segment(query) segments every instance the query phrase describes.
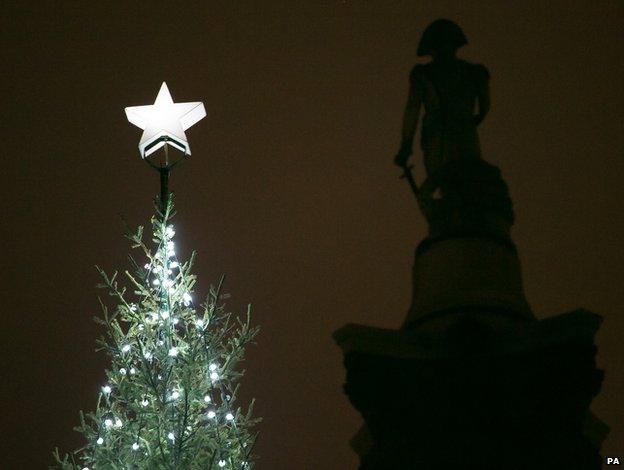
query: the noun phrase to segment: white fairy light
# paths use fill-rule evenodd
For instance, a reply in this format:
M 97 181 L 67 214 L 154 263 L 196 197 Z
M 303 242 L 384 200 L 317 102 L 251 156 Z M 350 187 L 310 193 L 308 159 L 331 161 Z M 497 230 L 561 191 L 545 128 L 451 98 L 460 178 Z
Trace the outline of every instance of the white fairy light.
M 183 302 L 185 306 L 189 306 L 192 300 L 192 299 L 191 295 L 187 292 L 186 291 L 183 295 Z
M 207 417 L 210 419 L 214 419 L 216 416 L 216 412 L 212 410 L 211 410 L 207 412 Z
M 137 450 L 138 450 L 140 446 L 138 446 L 140 445 L 136 442 L 132 444 L 132 449 L 136 451 Z
M 174 236 L 175 235 L 175 231 L 172 225 L 168 225 L 166 229 L 166 235 L 170 238 Z
M 105 440 L 101 437 L 99 437 L 96 442 L 98 445 L 102 445 L 104 441 Z
M 218 367 L 216 364 L 213 363 L 209 365 L 209 370 L 212 372 L 216 371 Z
M 201 329 L 204 327 L 204 323 L 203 319 L 197 319 L 196 322 L 195 321 L 197 327 Z
M 152 357 L 152 356 L 151 352 L 147 351 L 146 351 L 143 355 L 146 360 L 150 360 Z
M 220 460 L 218 463 L 219 467 L 225 467 L 226 463 L 226 461 L 224 460 Z
M 120 418 L 116 418 L 115 420 L 114 427 L 118 428 L 122 426 L 123 424 L 121 419 Z
M 102 387 L 102 392 L 106 394 L 112 393 L 111 392 L 112 390 L 110 386 L 108 385 L 106 385 Z
M 170 314 L 169 310 L 162 310 L 160 314 L 163 319 L 165 319 L 169 318 Z
M 171 398 L 174 400 L 178 399 L 180 397 L 180 393 L 176 390 L 171 393 Z
M 179 267 L 179 263 L 176 261 L 174 261 L 170 263 L 170 267 L 174 269 Z
M 131 304 L 129 308 L 132 312 L 135 312 L 137 310 L 137 306 L 135 304 Z
M 149 270 L 150 268 L 150 264 L 148 263 L 147 262 L 144 266 L 145 269 Z
M 155 279 L 151 282 L 155 285 L 159 285 L 160 284 L 160 280 L 159 279 Z
M 204 401 L 207 403 L 210 403 L 211 401 L 211 397 L 209 395 L 205 395 L 204 397 Z
M 127 370 L 124 368 L 120 368 L 119 373 L 123 376 L 125 376 L 127 374 Z
M 173 318 L 172 321 L 173 324 L 176 325 L 179 323 L 179 318 Z
M 144 329 L 144 324 L 139 324 L 138 326 L 138 330 L 141 331 L 145 330 Z
M 122 352 L 125 352 L 126 353 L 130 351 L 131 347 L 129 344 L 125 344 L 122 348 Z
M 110 427 L 113 426 L 114 423 L 112 419 L 108 418 L 106 420 L 105 418 L 104 424 L 106 427 Z
M 131 370 L 129 371 L 131 375 L 134 375 L 136 373 L 136 369 L 133 367 L 129 369 Z
M 177 347 L 173 347 L 169 350 L 168 355 L 172 357 L 176 357 L 178 355 L 179 351 Z
M 210 379 L 214 381 L 218 380 L 219 378 L 219 374 L 216 372 L 212 372 L 210 375 Z
M 169 251 L 173 251 L 175 248 L 174 242 L 172 241 L 168 241 L 167 244 L 167 250 Z
M 226 420 L 230 421 L 234 420 L 234 415 L 230 412 L 226 414 Z
M 148 400 L 144 398 L 140 403 L 142 407 L 144 407 L 148 406 L 149 402 Z
M 175 439 L 175 436 L 173 432 L 169 432 L 167 436 L 168 439 L 172 441 L 176 440 Z

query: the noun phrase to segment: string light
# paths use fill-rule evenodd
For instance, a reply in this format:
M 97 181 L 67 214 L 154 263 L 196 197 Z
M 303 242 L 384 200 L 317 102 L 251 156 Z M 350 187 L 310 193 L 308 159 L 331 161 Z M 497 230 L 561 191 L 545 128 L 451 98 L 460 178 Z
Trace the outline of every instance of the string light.
M 217 416 L 216 415 L 215 411 L 211 410 L 207 412 L 207 416 L 209 419 L 213 419 Z
M 152 356 L 151 352 L 147 351 L 143 355 L 146 360 L 150 360 L 152 357 Z
M 216 364 L 213 363 L 209 365 L 209 370 L 212 372 L 216 371 L 218 367 Z
M 212 372 L 210 375 L 210 379 L 214 381 L 218 380 L 219 378 L 219 374 L 216 372 Z
M 169 350 L 168 355 L 172 357 L 176 357 L 178 355 L 179 351 L 177 347 L 173 347 Z
M 209 395 L 205 395 L 204 397 L 204 401 L 207 403 L 210 403 L 211 401 L 211 397 Z
M 99 437 L 96 442 L 98 445 L 102 445 L 104 441 L 105 440 L 101 437 Z
M 230 421 L 234 420 L 234 415 L 231 413 L 227 413 L 226 416 L 226 420 Z
M 180 396 L 179 392 L 177 391 L 173 391 L 171 394 L 171 398 L 175 400 L 177 400 Z
M 136 369 L 133 367 L 131 368 L 130 369 L 130 374 L 133 375 L 136 373 Z
M 110 394 L 112 390 L 110 386 L 108 385 L 106 385 L 102 387 L 102 392 L 105 394 Z
M 125 376 L 127 374 L 127 370 L 125 368 L 121 368 L 119 371 L 119 373 L 123 376 Z
M 127 344 L 122 347 L 122 352 L 126 352 L 126 353 L 130 351 L 131 347 L 129 344 Z
M 204 321 L 201 319 L 197 319 L 196 322 L 196 326 L 201 329 L 202 329 L 204 325 Z
M 173 441 L 175 440 L 175 436 L 173 432 L 169 432 L 167 436 L 169 440 Z
M 116 418 L 115 420 L 114 427 L 118 428 L 122 426 L 122 424 L 123 424 L 121 419 L 120 418 Z
M 132 444 L 132 449 L 136 451 L 137 450 L 138 450 L 140 446 L 138 446 L 140 445 L 136 442 Z
M 192 299 L 191 295 L 187 292 L 186 291 L 183 295 L 183 302 L 185 306 L 189 306 L 192 301 Z
M 145 407 L 148 406 L 149 402 L 147 399 L 144 399 L 140 402 L 141 406 Z
M 104 421 L 104 425 L 107 427 L 111 427 L 114 424 L 112 419 L 108 418 Z
M 218 463 L 219 467 L 225 467 L 226 463 L 224 460 L 220 460 Z

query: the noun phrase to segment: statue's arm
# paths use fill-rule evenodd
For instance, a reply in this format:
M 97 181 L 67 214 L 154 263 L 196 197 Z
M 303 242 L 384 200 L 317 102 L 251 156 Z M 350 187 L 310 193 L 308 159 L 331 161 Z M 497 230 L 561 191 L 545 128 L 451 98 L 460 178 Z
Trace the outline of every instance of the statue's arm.
M 477 90 L 477 101 L 478 111 L 475 117 L 476 126 L 480 124 L 488 113 L 491 105 L 490 99 L 489 78 L 489 73 L 485 67 L 479 64 L 478 68 L 479 78 Z
M 410 75 L 410 85 L 409 92 L 403 115 L 402 133 L 401 146 L 399 151 L 395 157 L 395 163 L 400 166 L 405 166 L 407 160 L 412 153 L 413 141 L 417 126 L 422 102 L 421 81 L 416 67 Z

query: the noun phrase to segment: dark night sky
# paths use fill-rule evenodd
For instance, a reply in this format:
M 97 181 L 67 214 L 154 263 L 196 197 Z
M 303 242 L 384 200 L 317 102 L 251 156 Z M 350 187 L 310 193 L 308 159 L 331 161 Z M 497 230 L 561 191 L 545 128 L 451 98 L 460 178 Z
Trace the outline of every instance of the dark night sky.
M 461 23 L 470 39 L 462 57 L 486 64 L 492 75 L 493 110 L 480 131 L 485 158 L 502 168 L 514 199 L 517 218 L 514 234 L 523 263 L 526 293 L 538 318 L 583 306 L 605 317 L 599 336 L 599 366 L 606 370 L 606 381 L 592 409 L 613 428 L 604 451 L 624 454 L 624 247 L 624 207 L 621 188 L 624 177 L 623 5 L 617 0 L 526 2 L 494 1 L 212 1 L 180 9 L 176 3 L 124 2 L 114 6 L 95 1 L 88 8 L 43 2 L 3 7 L 2 28 L 3 200 L 2 240 L 2 412 L 0 469 L 45 468 L 55 444 L 67 450 L 82 443 L 73 429 L 80 409 L 92 410 L 107 361 L 93 349 L 100 330 L 91 317 L 98 311 L 95 263 L 107 269 L 124 268 L 127 251 L 120 213 L 134 226 L 148 222 L 158 178 L 140 159 L 136 148 L 141 132 L 125 120 L 124 106 L 152 103 L 161 82 L 166 79 L 175 101 L 204 101 L 209 117 L 188 131 L 193 158 L 173 174 L 172 184 L 178 199 L 177 242 L 183 255 L 198 250 L 199 293 L 226 272 L 233 309 L 252 301 L 262 331 L 257 345 L 248 350 L 247 375 L 242 386 L 246 398 L 257 397 L 257 413 L 263 417 L 259 469 L 355 469 L 356 460 L 347 443 L 361 422 L 341 391 L 344 375 L 341 353 L 331 340 L 331 332 L 349 321 L 397 328 L 408 309 L 413 248 L 425 234 L 425 224 L 391 160 L 397 148 L 401 114 L 418 36 L 429 22 L 444 15 Z

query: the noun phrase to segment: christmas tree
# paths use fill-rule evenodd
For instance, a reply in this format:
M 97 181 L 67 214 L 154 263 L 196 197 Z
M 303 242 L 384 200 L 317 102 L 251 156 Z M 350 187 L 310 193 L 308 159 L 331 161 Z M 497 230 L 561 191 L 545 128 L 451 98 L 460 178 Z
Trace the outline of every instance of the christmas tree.
M 244 320 L 227 311 L 223 302 L 223 279 L 211 288 L 205 302 L 196 307 L 192 296 L 196 278 L 191 272 L 195 253 L 185 263 L 177 259 L 174 242 L 173 203 L 167 191 L 167 178 L 171 167 L 166 154 L 166 165 L 158 168 L 161 173 L 161 194 L 152 223 L 152 241 L 145 241 L 143 226 L 127 235 L 134 249 L 139 250 L 144 260 L 138 262 L 131 256 L 132 270 L 124 273 L 125 282 L 121 282 L 117 273 L 110 275 L 98 268 L 103 281 L 101 285 L 115 300 L 116 306 L 110 310 L 102 301 L 102 316 L 97 319 L 105 328 L 105 334 L 98 342 L 111 360 L 95 411 L 81 416 L 81 425 L 75 429 L 86 437 L 86 445 L 74 453 L 62 456 L 56 450 L 57 469 L 252 469 L 252 447 L 256 437 L 252 429 L 259 419 L 252 417 L 253 401 L 245 410 L 237 405 L 238 383 L 244 372 L 237 367 L 244 354 L 245 346 L 253 340 L 259 329 L 250 326 L 250 307 Z M 168 143 L 165 135 L 164 146 L 166 152 Z

